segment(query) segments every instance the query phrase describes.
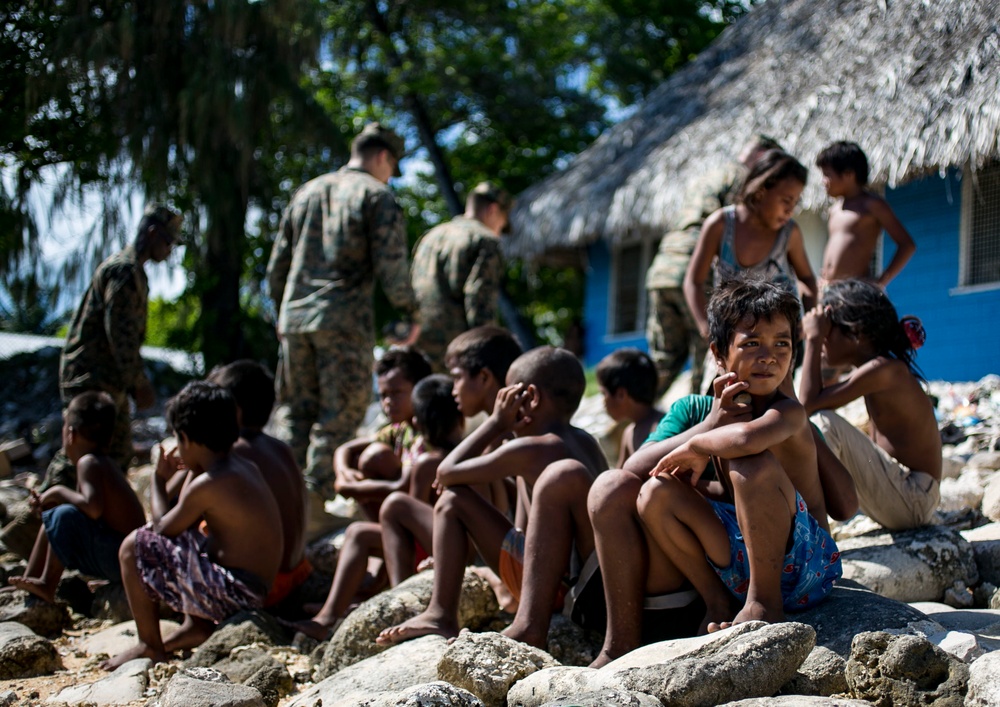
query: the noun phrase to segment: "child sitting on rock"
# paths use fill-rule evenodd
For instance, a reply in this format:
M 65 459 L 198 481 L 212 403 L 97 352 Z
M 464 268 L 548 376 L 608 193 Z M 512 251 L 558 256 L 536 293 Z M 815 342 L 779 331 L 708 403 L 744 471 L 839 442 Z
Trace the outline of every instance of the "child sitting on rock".
M 233 446 L 233 451 L 245 457 L 256 465 L 267 483 L 277 503 L 281 515 L 284 546 L 278 575 L 264 603 L 266 608 L 280 603 L 309 577 L 312 567 L 305 555 L 305 544 L 307 493 L 303 474 L 295 462 L 293 453 L 289 445 L 262 431 L 271 414 L 275 399 L 274 378 L 264 366 L 252 360 L 241 360 L 214 369 L 206 379 L 228 390 L 236 402 L 240 437 Z
M 231 450 L 239 435 L 235 402 L 229 391 L 208 382 L 191 382 L 167 403 L 166 418 L 178 442 L 159 456 L 151 489 L 153 522 L 132 532 L 122 544 L 119 555 L 124 586 L 139 638 L 138 645 L 102 663 L 103 668 L 110 671 L 135 658 L 147 657 L 156 662 L 165 661 L 171 652 L 198 646 L 211 634 L 215 625 L 241 610 L 260 608 L 277 574 L 284 548 L 280 510 L 258 468 L 251 462 Z M 164 640 L 160 633 L 157 602 L 161 601 L 185 616 L 181 626 Z M 185 476 L 176 505 L 171 508 L 166 484 L 177 474 Z
M 417 456 L 404 472 L 410 483 L 411 496 L 430 509 L 430 484 L 426 479 L 433 480 L 438 466 L 447 453 L 461 440 L 465 422 L 452 396 L 452 381 L 447 375 L 431 375 L 421 380 L 413 389 L 414 427 L 419 435 L 413 446 Z M 358 521 L 348 527 L 338 558 L 336 570 L 328 596 L 321 610 L 310 619 L 291 623 L 291 627 L 318 640 L 325 640 L 338 621 L 346 614 L 365 577 L 369 557 L 383 555 L 382 527 L 377 523 Z
M 916 317 L 899 318 L 888 296 L 876 285 L 855 278 L 831 283 L 824 292 L 821 303 L 804 317 L 805 355 L 799 397 L 831 448 L 853 478 L 861 511 L 891 531 L 909 529 L 928 523 L 939 504 L 942 467 L 941 441 L 932 403 L 920 384 L 921 378 L 914 362 L 915 349 L 924 342 L 924 329 Z M 871 422 L 870 437 L 832 411 L 863 395 Z M 842 381 L 825 385 L 821 369 L 823 356 L 831 366 L 855 367 Z
M 783 621 L 787 610 L 810 608 L 826 596 L 841 573 L 840 555 L 829 532 L 812 430 L 802 405 L 778 390 L 792 364 L 800 311 L 797 297 L 776 284 L 742 277 L 728 282 L 714 292 L 708 307 L 711 352 L 725 376 L 719 405 L 727 415 L 714 417 L 710 427 L 692 436 L 664 456 L 652 470 L 636 505 L 650 541 L 699 592 L 707 608 L 700 627 L 701 633 L 752 620 Z M 701 483 L 701 476 L 711 460 L 722 482 Z
M 577 358 L 564 349 L 541 347 L 523 354 L 511 365 L 490 417 L 456 447 L 438 467 L 437 486 L 443 490 L 435 505 L 433 526 L 434 586 L 429 605 L 423 613 L 380 633 L 376 642 L 385 646 L 432 633 L 448 637 L 459 634 L 458 605 L 471 540 L 489 566 L 498 573 L 519 603 L 513 624 L 504 631 L 506 636 L 537 646 L 545 645 L 551 613 L 561 607 L 563 590 L 574 547 L 581 558 L 589 558 L 595 545 L 586 509 L 587 492 L 594 478 L 608 466 L 596 439 L 569 423 L 580 402 L 585 386 L 585 376 Z M 523 532 L 472 487 L 512 475 L 518 476 L 519 504 L 530 497 L 527 527 Z M 496 443 L 512 432 L 516 439 L 496 447 Z
M 115 402 L 107 393 L 91 391 L 73 397 L 65 413 L 62 434 L 63 448 L 76 469 L 76 490 L 58 484 L 39 495 L 33 492 L 30 506 L 41 514 L 43 526 L 39 531 L 28 565 L 23 576 L 9 578 L 9 585 L 29 592 L 48 602 L 54 602 L 56 590 L 64 568 L 75 569 L 88 576 L 118 582 L 122 581 L 118 560 L 119 547 L 127 535 L 146 521 L 142 505 L 121 469 L 106 453 L 113 432 L 116 410 Z
M 417 349 L 407 346 L 390 348 L 374 365 L 378 395 L 383 412 L 390 421 L 372 436 L 355 439 L 338 447 L 334 455 L 335 488 L 340 495 L 357 500 L 367 520 L 376 521 L 382 501 L 393 491 L 405 490 L 407 482 L 400 477 L 416 434 L 412 427 L 413 411 L 411 397 L 414 386 L 431 373 L 431 366 L 426 357 Z
M 620 469 L 632 453 L 642 445 L 664 415 L 664 411 L 655 407 L 655 397 L 658 374 L 652 359 L 646 354 L 636 348 L 624 348 L 613 352 L 600 361 L 596 369 L 596 375 L 607 413 L 615 422 L 628 421 L 628 425 L 622 434 L 617 465 Z

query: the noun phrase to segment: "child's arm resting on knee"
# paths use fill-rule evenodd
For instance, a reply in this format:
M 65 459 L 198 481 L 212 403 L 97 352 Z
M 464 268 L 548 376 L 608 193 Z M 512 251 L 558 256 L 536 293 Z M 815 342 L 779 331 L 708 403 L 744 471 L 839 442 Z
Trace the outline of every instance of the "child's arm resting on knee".
M 790 399 L 785 399 L 777 402 L 758 417 L 749 421 L 732 424 L 698 433 L 685 444 L 691 449 L 686 454 L 696 454 L 706 457 L 717 456 L 726 460 L 759 454 L 787 440 L 807 423 L 805 411 L 797 401 Z
M 194 479 L 189 483 L 185 485 L 175 506 L 168 511 L 161 517 L 154 517 L 152 524 L 153 531 L 168 537 L 174 537 L 196 525 L 212 504 L 212 492 L 211 483 L 202 475 Z
M 531 461 L 531 449 L 534 445 L 528 438 L 515 439 L 486 454 L 482 454 L 490 445 L 522 427 L 529 419 L 530 404 L 534 394 L 533 387 L 517 384 L 503 388 L 498 392 L 493 412 L 484 423 L 463 440 L 443 459 L 438 467 L 435 484 L 439 489 L 452 485 L 470 485 L 490 482 L 495 479 L 516 475 L 518 471 Z

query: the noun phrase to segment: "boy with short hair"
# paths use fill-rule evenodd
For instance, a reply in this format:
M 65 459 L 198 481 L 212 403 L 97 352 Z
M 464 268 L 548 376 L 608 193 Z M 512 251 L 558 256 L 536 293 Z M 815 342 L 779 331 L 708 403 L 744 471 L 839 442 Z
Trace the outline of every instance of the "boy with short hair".
M 115 424 L 116 406 L 114 400 L 105 392 L 90 391 L 74 396 L 66 409 L 62 431 L 63 448 L 76 470 L 76 490 L 60 485 L 51 486 L 40 495 L 32 492 L 31 507 L 41 513 L 43 526 L 39 531 L 28 565 L 23 576 L 9 578 L 9 585 L 29 592 L 50 603 L 55 601 L 55 593 L 64 568 L 76 569 L 86 575 L 116 582 L 121 582 L 117 551 L 127 535 L 146 521 L 142 505 L 123 472 L 107 454 Z
M 558 605 L 560 587 L 574 546 L 582 558 L 590 557 L 595 543 L 586 510 L 586 494 L 595 476 L 608 467 L 598 443 L 586 432 L 569 424 L 585 389 L 584 373 L 577 358 L 566 350 L 543 346 L 523 354 L 511 365 L 490 417 L 450 453 L 438 468 L 437 483 L 443 491 L 434 508 L 433 545 L 435 573 L 431 601 L 425 612 L 381 633 L 376 642 L 385 646 L 431 633 L 451 637 L 458 634 L 458 601 L 471 537 L 481 555 L 520 602 L 513 624 L 504 631 L 507 636 L 537 646 L 545 645 L 552 608 Z M 500 479 L 517 474 L 519 505 L 531 494 L 527 526 L 524 533 L 470 486 Z M 485 450 L 512 431 L 516 438 L 489 452 Z
M 233 451 L 243 456 L 256 465 L 271 491 L 280 511 L 283 540 L 283 549 L 280 567 L 272 588 L 264 602 L 266 608 L 279 603 L 306 580 L 313 570 L 305 555 L 307 491 L 303 475 L 295 462 L 290 446 L 274 437 L 265 433 L 263 429 L 270 417 L 275 401 L 273 377 L 265 367 L 255 361 L 244 359 L 213 369 L 206 380 L 228 390 L 236 402 L 239 437 L 233 446 Z
M 824 148 L 817 158 L 816 164 L 823 172 L 823 182 L 829 196 L 839 200 L 831 207 L 828 220 L 828 240 L 824 252 L 821 273 L 821 285 L 848 278 L 871 279 L 870 266 L 879 234 L 884 230 L 896 244 L 896 250 L 889 264 L 875 280 L 876 284 L 883 289 L 897 276 L 916 251 L 916 244 L 885 200 L 867 189 L 869 170 L 867 158 L 856 142 L 838 141 Z
M 484 412 L 488 415 L 492 413 L 498 392 L 503 387 L 510 366 L 522 353 L 520 345 L 508 330 L 494 325 L 484 325 L 462 333 L 451 341 L 446 349 L 445 362 L 453 381 L 452 394 L 462 415 L 468 418 Z M 433 508 L 414 494 L 395 492 L 385 499 L 380 514 L 386 567 L 391 585 L 395 586 L 414 572 L 417 542 L 428 553 L 432 548 Z M 509 507 L 504 477 L 493 481 L 490 491 L 493 503 L 502 513 L 506 513 Z M 487 576 L 494 588 L 499 590 L 499 580 L 492 574 Z M 517 524 L 522 527 L 526 522 L 526 517 Z M 500 601 L 511 601 L 505 597 Z
M 402 477 L 403 462 L 416 436 L 411 423 L 413 415 L 411 396 L 416 383 L 431 374 L 431 366 L 424 354 L 412 346 L 391 347 L 374 365 L 379 401 L 389 422 L 370 437 L 358 438 L 338 447 L 334 456 L 335 488 L 340 495 L 357 500 L 367 520 L 377 520 L 382 501 L 393 491 L 404 490 L 406 481 Z
M 126 595 L 136 624 L 139 644 L 101 664 L 109 671 L 133 659 L 146 656 L 156 662 L 165 661 L 173 651 L 199 646 L 211 633 L 217 623 L 242 610 L 260 608 L 278 572 L 283 550 L 281 516 L 275 499 L 256 466 L 231 450 L 239 435 L 235 401 L 228 391 L 208 382 L 190 382 L 167 404 L 166 419 L 177 440 L 177 446 L 164 452 L 159 458 L 151 490 L 153 521 L 130 534 L 123 543 L 119 554 Z M 158 600 L 185 615 L 182 626 L 164 641 L 159 629 L 157 604 Z M 166 483 L 179 472 L 186 476 L 175 506 L 170 506 Z M 198 527 L 204 520 L 204 532 Z
M 827 595 L 841 572 L 839 553 L 828 531 L 813 435 L 803 406 L 778 390 L 792 363 L 800 314 L 798 298 L 771 283 L 742 279 L 728 282 L 714 293 L 709 307 L 711 349 L 726 377 L 720 403 L 731 413 L 730 419 L 718 418 L 711 427 L 688 438 L 659 461 L 639 495 L 638 510 L 650 540 L 691 583 L 708 607 L 700 631 L 712 631 L 749 620 L 783 621 L 785 610 L 810 608 Z M 719 471 L 719 482 L 698 483 L 710 460 Z M 806 499 L 821 506 L 809 510 Z
M 614 351 L 600 361 L 596 369 L 596 375 L 607 413 L 616 422 L 627 420 L 629 424 L 622 433 L 617 467 L 622 467 L 627 459 L 644 442 L 665 413 L 654 406 L 658 374 L 652 359 L 637 348 L 627 348 Z

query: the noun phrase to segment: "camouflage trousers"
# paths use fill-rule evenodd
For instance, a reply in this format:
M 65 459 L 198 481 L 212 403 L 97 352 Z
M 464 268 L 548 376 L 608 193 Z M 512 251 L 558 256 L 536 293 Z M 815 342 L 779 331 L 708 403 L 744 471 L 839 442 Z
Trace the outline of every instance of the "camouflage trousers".
M 333 457 L 337 447 L 355 437 L 372 397 L 372 375 L 373 357 L 372 346 L 366 333 L 320 331 L 283 335 L 280 367 L 276 378 L 277 398 L 284 411 L 276 421 L 276 435 L 290 445 L 298 463 L 303 470 L 308 488 L 328 499 L 335 495 L 334 486 Z
M 108 454 L 124 471 L 128 470 L 134 456 L 131 433 L 131 420 L 130 403 L 127 393 L 120 391 L 106 391 L 114 400 L 116 407 L 115 423 Z M 77 481 L 75 467 L 66 455 L 64 450 L 60 447 L 47 467 L 41 488 L 43 490 L 55 485 L 64 485 L 75 490 Z M 75 396 L 93 389 L 79 388 L 61 388 L 61 396 L 64 410 Z
M 657 397 L 662 396 L 681 372 L 690 357 L 692 362 L 691 394 L 698 394 L 703 375 L 705 358 L 709 345 L 701 336 L 688 307 L 681 288 L 649 289 L 649 303 L 646 333 L 650 355 L 658 371 Z

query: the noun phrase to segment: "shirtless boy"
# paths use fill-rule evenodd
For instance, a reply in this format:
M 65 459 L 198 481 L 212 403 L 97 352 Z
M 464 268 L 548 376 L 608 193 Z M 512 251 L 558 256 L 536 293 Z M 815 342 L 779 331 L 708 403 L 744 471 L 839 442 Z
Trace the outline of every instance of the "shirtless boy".
M 537 646 L 545 645 L 552 608 L 558 606 L 559 591 L 570 562 L 572 546 L 585 559 L 594 551 L 593 534 L 586 511 L 586 496 L 593 479 L 608 466 L 598 443 L 586 432 L 569 424 L 586 387 L 581 363 L 568 350 L 541 347 L 523 354 L 511 365 L 490 417 L 448 455 L 438 468 L 437 484 L 444 491 L 434 507 L 433 543 L 435 574 L 431 601 L 425 612 L 381 633 L 376 642 L 385 646 L 431 633 L 450 637 L 459 634 L 458 605 L 470 538 L 489 566 L 498 573 L 520 603 L 513 624 L 504 631 L 507 636 Z M 470 486 L 508 477 L 517 474 L 520 505 L 531 495 L 526 535 Z M 483 452 L 511 432 L 516 438 L 491 452 Z
M 901 321 L 884 291 L 868 282 L 847 279 L 828 286 L 819 305 L 804 317 L 805 354 L 799 397 L 830 446 L 852 476 L 862 512 L 888 529 L 901 530 L 927 524 L 939 503 L 942 462 L 941 442 L 932 404 L 921 385 L 921 377 L 914 361 L 915 344 L 922 344 L 923 332 L 918 320 L 908 316 Z M 870 437 L 832 411 L 858 397 L 863 397 L 871 422 Z M 824 355 L 831 366 L 855 366 L 842 381 L 826 385 L 823 380 L 820 361 Z
M 445 353 L 445 362 L 452 379 L 452 395 L 462 416 L 469 418 L 482 412 L 492 414 L 497 394 L 504 384 L 509 367 L 522 354 L 520 346 L 508 330 L 492 325 L 484 325 L 462 333 L 450 342 Z M 410 493 L 396 492 L 387 497 L 380 512 L 379 521 L 382 526 L 382 540 L 385 551 L 385 561 L 391 587 L 414 573 L 417 543 L 427 552 L 432 551 L 433 509 L 430 494 L 424 494 L 422 488 L 413 488 Z M 505 514 L 508 506 L 503 479 L 497 479 L 490 486 L 491 501 Z
M 621 468 L 629 457 L 641 446 L 663 417 L 664 412 L 655 406 L 655 397 L 658 373 L 652 359 L 646 354 L 635 348 L 618 349 L 603 358 L 595 369 L 606 412 L 615 422 L 628 421 L 628 425 L 622 433 L 617 467 Z
M 253 463 L 260 471 L 274 497 L 279 509 L 284 543 L 279 571 L 272 587 L 264 602 L 264 607 L 270 607 L 279 603 L 306 580 L 312 571 L 312 566 L 305 557 L 307 492 L 304 477 L 294 460 L 292 450 L 287 444 L 263 431 L 271 414 L 275 399 L 273 377 L 264 366 L 252 360 L 241 360 L 213 369 L 206 380 L 228 390 L 236 402 L 240 437 L 233 446 L 233 450 Z
M 824 252 L 821 273 L 821 285 L 848 278 L 870 279 L 870 266 L 880 233 L 884 230 L 896 244 L 896 250 L 887 267 L 874 281 L 883 289 L 896 277 L 917 250 L 914 241 L 884 199 L 867 190 L 869 167 L 865 154 L 856 143 L 840 141 L 827 146 L 818 157 L 816 163 L 823 173 L 823 182 L 829 196 L 838 200 L 830 209 L 828 224 L 828 241 Z
M 116 411 L 115 403 L 107 393 L 92 391 L 73 397 L 65 413 L 62 434 L 63 448 L 76 470 L 76 490 L 60 485 L 52 486 L 40 495 L 32 493 L 31 507 L 41 513 L 43 525 L 39 532 L 24 575 L 7 580 L 12 587 L 25 590 L 48 602 L 54 602 L 56 590 L 64 568 L 77 569 L 85 575 L 117 582 L 122 581 L 118 560 L 119 547 L 127 535 L 145 522 L 143 507 L 121 469 L 106 453 L 113 433 Z
M 166 417 L 178 443 L 159 457 L 151 491 L 153 522 L 132 532 L 123 543 L 119 554 L 124 586 L 140 640 L 136 646 L 102 663 L 103 668 L 110 671 L 135 658 L 147 657 L 156 662 L 165 661 L 171 652 L 198 646 L 212 633 L 215 624 L 244 609 L 260 608 L 277 574 L 283 551 L 281 514 L 266 482 L 254 464 L 231 450 L 239 435 L 234 398 L 224 389 L 208 382 L 190 382 L 167 404 Z M 185 615 L 181 627 L 164 640 L 160 633 L 157 606 L 159 600 Z M 170 508 L 166 483 L 178 473 L 186 475 L 176 505 Z M 204 532 L 198 527 L 203 519 Z
M 787 610 L 810 608 L 827 595 L 841 572 L 839 553 L 828 531 L 812 433 L 803 406 L 778 390 L 792 363 L 800 307 L 795 296 L 770 283 L 746 279 L 731 281 L 715 292 L 709 305 L 710 347 L 721 369 L 729 374 L 720 404 L 734 415 L 692 436 L 658 461 L 640 494 L 637 507 L 651 543 L 655 545 L 698 591 L 707 606 L 700 632 L 711 631 L 748 620 L 783 621 Z M 701 483 L 701 477 L 711 459 L 719 472 L 719 481 Z M 811 514 L 806 498 L 815 503 Z

